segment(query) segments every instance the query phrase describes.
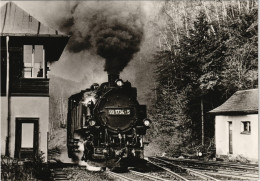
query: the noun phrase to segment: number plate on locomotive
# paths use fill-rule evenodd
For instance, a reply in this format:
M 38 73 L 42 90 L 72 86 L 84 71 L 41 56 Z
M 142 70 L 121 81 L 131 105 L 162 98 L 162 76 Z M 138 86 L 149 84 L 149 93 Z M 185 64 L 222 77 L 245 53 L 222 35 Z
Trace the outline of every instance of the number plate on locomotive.
M 130 115 L 131 112 L 130 109 L 108 109 L 108 114 L 111 115 Z

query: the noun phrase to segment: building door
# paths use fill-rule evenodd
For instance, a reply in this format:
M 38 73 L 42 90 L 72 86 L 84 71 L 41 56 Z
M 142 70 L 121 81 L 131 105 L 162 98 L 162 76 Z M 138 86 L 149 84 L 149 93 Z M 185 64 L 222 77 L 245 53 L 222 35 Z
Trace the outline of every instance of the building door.
M 232 122 L 228 122 L 229 127 L 228 125 L 229 129 L 229 154 L 233 154 L 233 146 L 232 141 L 233 143 L 232 136 Z
M 38 137 L 39 133 L 38 122 L 38 118 L 17 118 L 16 121 L 16 127 L 15 146 L 15 157 L 18 158 L 34 158 L 38 153 L 38 145 L 39 141 Z

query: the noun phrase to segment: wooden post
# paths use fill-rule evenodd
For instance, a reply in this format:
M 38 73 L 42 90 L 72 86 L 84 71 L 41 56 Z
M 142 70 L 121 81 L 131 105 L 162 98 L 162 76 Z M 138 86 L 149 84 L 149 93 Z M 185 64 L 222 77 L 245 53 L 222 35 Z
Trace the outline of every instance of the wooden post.
M 204 113 L 203 102 L 203 98 L 201 98 L 201 114 L 202 128 L 201 126 L 202 132 L 202 145 L 204 145 Z
M 45 55 L 45 48 L 43 44 L 43 78 L 46 78 L 46 68 Z
M 10 100 L 9 88 L 10 84 L 9 86 L 9 81 L 10 77 L 9 76 L 10 68 L 9 51 L 9 36 L 7 36 L 6 39 L 6 49 L 7 57 L 6 55 L 7 59 L 7 67 L 6 84 L 6 89 L 7 105 L 7 130 L 6 147 L 6 151 L 5 155 L 8 156 L 10 156 L 10 144 L 11 128 L 11 121 L 10 116 L 11 118 Z
M 32 49 L 32 73 L 31 77 L 34 78 L 34 69 L 35 55 L 35 47 L 33 44 Z

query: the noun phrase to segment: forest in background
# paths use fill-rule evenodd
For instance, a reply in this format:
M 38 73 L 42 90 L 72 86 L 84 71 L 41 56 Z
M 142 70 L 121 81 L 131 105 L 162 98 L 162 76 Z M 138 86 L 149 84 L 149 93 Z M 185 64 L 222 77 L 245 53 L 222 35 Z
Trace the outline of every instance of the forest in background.
M 158 49 L 154 55 L 153 62 L 156 66 L 155 70 L 156 92 L 155 104 L 150 112 L 153 122 L 152 128 L 149 132 L 149 141 L 163 152 L 173 155 L 193 154 L 198 151 L 209 152 L 209 149 L 214 148 L 214 115 L 210 115 L 208 112 L 225 102 L 232 94 L 239 90 L 258 88 L 258 6 L 257 1 L 252 0 L 244 1 L 235 0 L 237 1 L 172 1 L 166 2 L 162 8 L 161 13 L 158 19 L 160 23 L 154 24 L 158 28 L 159 36 L 159 45 Z
M 214 117 L 207 112 L 220 105 L 238 90 L 254 88 L 258 87 L 258 28 L 257 20 L 258 10 L 258 5 L 256 0 L 241 1 L 237 0 L 227 1 L 194 1 L 170 1 L 164 2 L 156 18 L 150 21 L 148 27 L 149 31 L 141 48 L 129 65 L 135 67 L 135 76 L 130 75 L 125 71 L 122 76 L 124 80 L 129 80 L 138 90 L 138 98 L 142 104 L 147 104 L 150 118 L 153 124 L 146 137 L 150 143 L 149 148 L 154 154 L 166 152 L 170 155 L 192 154 L 198 150 L 206 149 L 214 145 Z M 67 102 L 69 96 L 88 87 L 89 83 L 82 80 L 76 82 L 52 76 L 50 84 L 50 133 L 59 128 L 66 126 Z M 204 122 L 204 146 L 202 146 L 202 111 Z

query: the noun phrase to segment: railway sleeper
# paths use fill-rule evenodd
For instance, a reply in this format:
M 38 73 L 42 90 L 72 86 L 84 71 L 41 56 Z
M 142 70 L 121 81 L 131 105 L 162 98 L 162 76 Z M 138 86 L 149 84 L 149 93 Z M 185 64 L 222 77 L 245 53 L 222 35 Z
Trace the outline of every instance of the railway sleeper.
M 160 159 L 156 158 L 151 158 L 157 161 L 161 162 L 165 164 L 167 164 L 172 167 L 177 168 L 177 170 L 181 170 L 183 174 L 183 172 L 185 172 L 190 175 L 196 177 L 200 178 L 204 180 L 213 180 L 218 181 L 218 179 L 216 179 L 205 174 L 201 172 L 196 171 L 189 168 L 181 167 L 183 166 L 176 165 L 170 162 Z

